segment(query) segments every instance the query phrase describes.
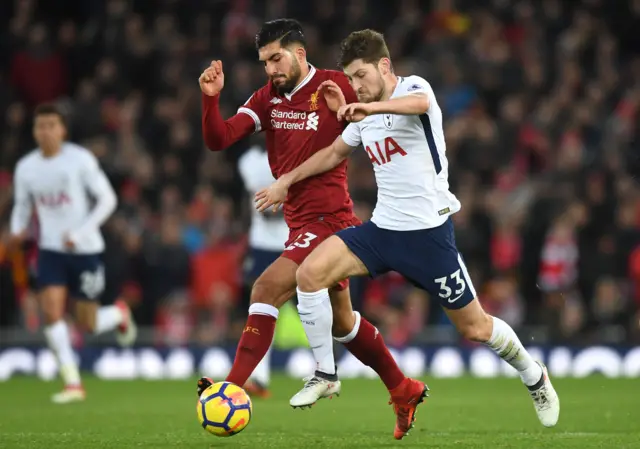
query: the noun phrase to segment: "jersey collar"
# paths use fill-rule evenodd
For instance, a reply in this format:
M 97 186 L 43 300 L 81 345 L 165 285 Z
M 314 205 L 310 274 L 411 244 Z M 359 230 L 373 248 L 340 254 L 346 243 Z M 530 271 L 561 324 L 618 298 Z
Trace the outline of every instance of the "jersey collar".
M 291 92 L 284 95 L 287 100 L 290 101 L 295 93 L 303 88 L 312 79 L 316 72 L 316 70 L 314 66 L 310 64 L 308 64 L 310 69 L 308 74 L 307 75 Z

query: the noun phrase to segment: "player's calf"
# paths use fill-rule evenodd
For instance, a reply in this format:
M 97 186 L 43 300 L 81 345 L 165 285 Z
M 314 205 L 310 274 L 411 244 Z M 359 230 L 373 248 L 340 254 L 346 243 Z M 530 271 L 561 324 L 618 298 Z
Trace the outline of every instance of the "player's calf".
M 522 381 L 527 388 L 534 402 L 534 406 L 539 419 L 544 426 L 549 427 L 553 426 L 557 423 L 559 415 L 559 399 L 548 377 L 546 370 L 541 364 L 534 360 L 524 347 L 514 331 L 507 323 L 500 319 L 485 313 L 478 300 L 476 298 L 463 308 L 455 310 L 447 310 L 447 314 L 458 330 L 464 337 L 470 340 L 482 343 L 492 350 L 502 359 L 518 371 Z
M 298 312 L 318 365 L 317 375 L 318 379 L 311 379 L 314 385 L 321 384 L 323 378 L 329 382 L 337 381 L 333 351 L 332 329 L 333 325 L 333 312 L 328 290 L 342 280 L 355 275 L 366 273 L 364 266 L 349 250 L 341 239 L 335 236 L 331 236 L 319 245 L 302 264 L 296 273 L 298 304 Z M 309 380 L 302 390 L 308 390 Z M 349 320 L 354 319 L 350 315 Z
M 64 383 L 66 389 L 81 390 L 81 381 L 79 369 L 76 364 L 74 352 L 72 348 L 69 328 L 66 322 L 63 318 L 65 308 L 64 307 L 67 294 L 67 288 L 61 285 L 45 286 L 41 292 L 41 305 L 43 310 L 45 322 L 44 333 L 48 346 L 53 353 L 58 363 L 59 371 Z M 65 394 L 61 396 L 63 398 L 69 396 L 78 396 L 77 392 L 74 394 Z M 54 402 L 61 402 L 54 397 Z
M 295 290 L 295 273 L 298 265 L 291 260 L 281 257 L 271 264 L 255 283 L 251 295 L 251 304 L 249 308 L 249 315 L 237 348 L 236 355 L 232 368 L 226 380 L 237 385 L 244 385 L 257 366 L 270 348 L 273 338 L 280 307 L 288 300 L 294 296 Z

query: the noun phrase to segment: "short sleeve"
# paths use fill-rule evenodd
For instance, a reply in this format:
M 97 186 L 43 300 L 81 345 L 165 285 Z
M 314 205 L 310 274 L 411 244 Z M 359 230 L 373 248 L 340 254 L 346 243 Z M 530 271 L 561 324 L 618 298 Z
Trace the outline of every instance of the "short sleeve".
M 412 94 L 419 93 L 425 94 L 431 97 L 433 93 L 433 91 L 430 85 L 426 80 L 421 77 L 413 75 L 406 78 L 402 84 L 404 93 L 406 95 Z
M 250 98 L 246 101 L 244 105 L 239 108 L 237 112 L 246 114 L 253 119 L 255 126 L 255 133 L 259 132 L 266 128 L 267 118 L 266 119 L 267 101 L 267 90 L 265 86 L 252 94 Z
M 353 147 L 358 147 L 362 142 L 361 136 L 360 127 L 358 123 L 350 123 L 344 130 L 341 136 L 343 140 L 348 146 Z
M 345 97 L 347 104 L 355 103 L 359 101 L 356 94 L 349 82 L 347 77 L 343 72 L 334 71 L 335 75 L 333 77 L 333 81 L 339 86 L 343 93 Z

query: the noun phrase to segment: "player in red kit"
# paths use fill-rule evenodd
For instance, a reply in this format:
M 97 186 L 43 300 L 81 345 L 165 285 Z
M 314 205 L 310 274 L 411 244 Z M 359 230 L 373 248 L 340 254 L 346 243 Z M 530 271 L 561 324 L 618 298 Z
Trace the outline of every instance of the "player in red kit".
M 347 123 L 338 121 L 335 113 L 342 101 L 353 102 L 358 100 L 343 72 L 318 69 L 307 63 L 304 33 L 296 20 L 281 19 L 265 23 L 256 37 L 256 46 L 269 78 L 268 83 L 252 95 L 233 117 L 223 120 L 219 107 L 219 96 L 224 84 L 224 74 L 221 61 L 213 61 L 200 77 L 199 81 L 203 95 L 203 135 L 207 147 L 214 151 L 221 150 L 255 132 L 265 131 L 268 157 L 272 173 L 275 178 L 294 169 L 319 150 L 331 144 L 342 132 Z M 329 171 L 297 184 L 290 189 L 284 205 L 285 218 L 291 231 L 282 255 L 258 278 L 253 287 L 248 319 L 238 346 L 233 366 L 226 380 L 239 385 L 244 384 L 271 345 L 279 308 L 296 294 L 296 269 L 321 241 L 338 231 L 360 223 L 353 213 L 351 200 L 347 188 L 346 161 Z M 376 370 L 386 385 L 399 385 L 405 378 L 375 328 L 352 310 L 346 280 L 330 289 L 330 302 L 305 305 L 316 310 L 298 309 L 303 321 L 306 315 L 322 316 L 333 323 L 333 334 L 338 341 L 353 331 L 358 320 L 360 332 L 345 345 L 356 357 Z M 306 387 L 317 389 L 319 397 L 326 397 L 340 392 L 332 349 L 328 354 L 315 354 L 319 363 L 314 376 L 306 379 Z M 202 378 L 197 385 L 199 393 L 210 383 L 210 379 Z M 334 85 L 321 91 L 319 86 L 326 81 L 334 81 Z M 328 313 L 317 314 L 320 309 Z

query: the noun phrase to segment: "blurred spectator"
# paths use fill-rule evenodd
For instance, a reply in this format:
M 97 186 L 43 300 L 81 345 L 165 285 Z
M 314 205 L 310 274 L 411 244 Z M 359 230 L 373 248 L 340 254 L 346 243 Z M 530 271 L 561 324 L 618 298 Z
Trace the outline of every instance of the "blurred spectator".
M 106 227 L 107 302 L 122 296 L 135 306 L 136 317 L 144 324 L 157 326 L 159 344 L 179 345 L 192 338 L 206 344 L 230 337 L 232 307 L 236 307 L 241 258 L 249 216 L 236 164 L 240 154 L 256 142 L 255 136 L 219 154 L 205 151 L 201 137 L 198 74 L 215 58 L 223 59 L 227 76 L 221 99 L 224 114 L 232 114 L 266 79 L 252 43 L 261 22 L 287 15 L 303 20 L 312 63 L 334 69 L 339 41 L 353 30 L 373 26 L 386 34 L 398 75 L 419 74 L 431 83 L 444 114 L 451 187 L 464 206 L 454 217 L 457 241 L 485 307 L 515 326 L 542 325 L 553 339 L 605 338 L 597 329 L 612 326 L 621 330 L 605 337 L 620 341 L 640 334 L 640 114 L 639 1 L 549 0 L 480 1 L 456 0 L 384 2 L 377 0 L 251 2 L 247 0 L 129 2 L 125 0 L 61 2 L 10 1 L 0 44 L 0 146 L 0 233 L 4 235 L 11 205 L 9 184 L 17 160 L 32 147 L 30 111 L 39 102 L 57 100 L 69 111 L 71 138 L 88 146 L 96 154 L 120 195 L 119 211 Z M 358 279 L 352 283 L 353 303 L 375 321 L 395 346 L 419 338 L 429 324 L 449 325 L 445 315 L 428 296 L 392 273 L 376 280 Z M 36 323 L 26 279 L 28 256 L 8 253 L 0 243 L 0 325 Z M 368 220 L 377 195 L 372 170 L 364 152 L 356 152 L 349 163 L 349 183 L 359 217 Z

